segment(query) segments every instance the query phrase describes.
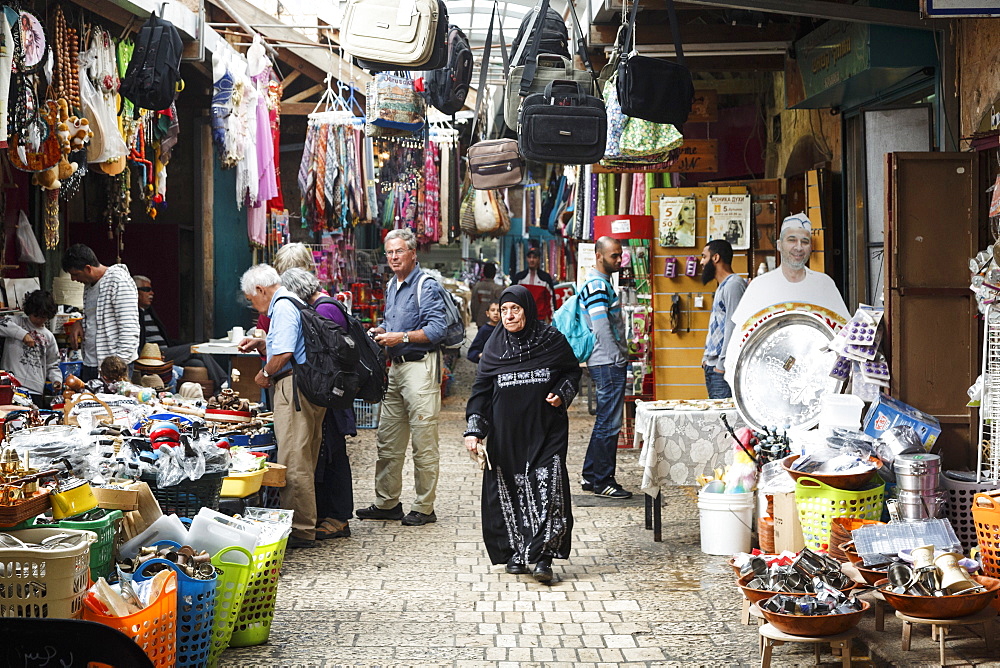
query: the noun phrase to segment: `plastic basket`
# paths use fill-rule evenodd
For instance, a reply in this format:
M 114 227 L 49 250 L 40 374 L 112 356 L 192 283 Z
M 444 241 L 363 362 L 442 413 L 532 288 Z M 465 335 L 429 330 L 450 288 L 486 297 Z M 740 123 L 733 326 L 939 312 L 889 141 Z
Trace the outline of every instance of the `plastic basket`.
M 377 429 L 379 424 L 379 415 L 380 403 L 372 404 L 359 399 L 355 399 L 353 408 L 355 413 L 356 427 L 360 429 Z
M 83 367 L 83 361 L 70 361 L 68 362 L 59 362 L 59 368 L 63 381 L 70 374 L 79 377 L 81 376 Z
M 975 547 L 978 541 L 975 521 L 973 517 L 972 508 L 974 498 L 977 493 L 985 493 L 1000 487 L 996 480 L 984 480 L 978 483 L 974 482 L 966 482 L 954 480 L 942 474 L 940 478 L 939 487 L 945 491 L 947 496 L 946 515 L 959 539 L 966 554 Z
M 9 533 L 25 543 L 37 543 L 46 538 L 60 533 L 83 534 L 88 538 L 74 547 L 60 549 L 12 548 L 0 548 L 0 617 L 47 618 L 78 618 L 82 610 L 82 602 L 89 585 L 89 549 L 96 537 L 95 533 L 55 528 L 33 528 Z
M 156 668 L 171 668 L 175 665 L 177 632 L 176 626 L 177 602 L 177 574 L 172 570 L 159 597 L 148 606 L 139 612 L 122 617 L 107 615 L 96 608 L 89 600 L 85 600 L 83 618 L 87 621 L 97 622 L 116 629 L 128 636 L 141 647 Z
M 133 577 L 137 582 L 152 578 L 146 571 L 150 565 L 155 564 L 167 567 L 175 573 L 177 578 L 176 633 L 176 665 L 180 668 L 194 668 L 206 665 L 211 647 L 215 608 L 217 577 L 209 579 L 194 579 L 184 573 L 172 562 L 159 558 L 155 558 L 145 561 Z
M 975 494 L 971 508 L 980 550 L 980 556 L 984 574 L 991 577 L 1000 577 L 1000 489 L 988 492 Z
M 220 497 L 237 498 L 242 498 L 258 493 L 266 471 L 266 468 L 261 470 L 244 473 L 231 472 L 224 478 L 220 492 Z
M 221 489 L 226 472 L 206 474 L 196 481 L 186 480 L 177 485 L 162 488 L 157 487 L 155 477 L 143 477 L 142 480 L 148 484 L 164 515 L 176 514 L 180 517 L 193 518 L 203 506 L 218 511 Z
M 253 563 L 250 576 L 234 627 L 229 646 L 240 647 L 262 644 L 268 640 L 271 622 L 273 618 L 279 574 L 286 548 L 287 537 L 279 541 L 268 545 L 256 547 L 253 552 Z
M 123 516 L 120 510 L 95 510 L 94 514 L 101 513 L 101 518 L 87 521 L 75 521 L 71 519 L 61 520 L 56 525 L 61 528 L 92 531 L 97 535 L 97 539 L 90 547 L 90 556 L 89 563 L 91 580 L 95 581 L 101 577 L 107 577 L 112 570 L 114 546 L 117 528 L 119 522 Z
M 880 519 L 883 510 L 884 484 L 880 482 L 877 487 L 855 491 L 842 490 L 830 486 L 814 478 L 803 476 L 796 481 L 796 502 L 805 545 L 813 550 L 828 551 L 830 544 L 831 524 L 834 518 L 843 517 L 876 520 Z
M 217 571 L 217 581 L 215 605 L 215 615 L 212 632 L 212 642 L 208 662 L 208 666 L 215 666 L 222 653 L 229 645 L 242 604 L 252 568 L 253 554 L 240 547 L 233 546 L 219 551 L 211 560 Z

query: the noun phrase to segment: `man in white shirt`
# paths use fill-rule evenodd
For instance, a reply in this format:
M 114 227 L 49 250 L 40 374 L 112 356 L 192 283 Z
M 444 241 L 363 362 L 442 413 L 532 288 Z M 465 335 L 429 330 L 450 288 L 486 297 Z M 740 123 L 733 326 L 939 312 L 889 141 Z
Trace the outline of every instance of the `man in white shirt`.
M 802 213 L 785 218 L 782 224 L 777 245 L 781 260 L 779 268 L 756 278 L 750 282 L 732 318 L 736 328 L 727 348 L 726 359 L 737 360 L 744 338 L 742 334 L 768 312 L 774 310 L 805 309 L 817 311 L 832 323 L 842 325 L 850 319 L 851 315 L 837 287 L 831 278 L 825 274 L 807 268 L 811 253 L 811 221 Z M 727 364 L 725 377 L 731 388 L 734 384 L 736 364 Z

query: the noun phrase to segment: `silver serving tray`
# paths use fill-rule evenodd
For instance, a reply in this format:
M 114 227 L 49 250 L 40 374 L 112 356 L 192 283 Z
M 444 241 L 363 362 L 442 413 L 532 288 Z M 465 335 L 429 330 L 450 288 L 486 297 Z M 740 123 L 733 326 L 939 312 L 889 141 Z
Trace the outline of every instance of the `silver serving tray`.
M 773 316 L 754 330 L 740 350 L 735 373 L 733 390 L 736 407 L 742 419 L 756 430 L 775 427 L 810 428 L 818 423 L 821 409 L 820 398 L 827 393 L 839 393 L 841 382 L 828 375 L 837 360 L 837 352 L 823 349 L 834 336 L 833 330 L 817 316 L 802 311 L 790 311 Z

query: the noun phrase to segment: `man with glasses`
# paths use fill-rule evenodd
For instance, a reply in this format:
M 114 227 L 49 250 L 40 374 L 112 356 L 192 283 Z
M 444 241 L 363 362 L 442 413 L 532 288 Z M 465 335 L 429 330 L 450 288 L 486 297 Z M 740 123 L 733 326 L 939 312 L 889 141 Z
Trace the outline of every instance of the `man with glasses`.
M 394 275 L 387 286 L 384 319 L 378 327 L 368 330 L 375 341 L 386 347 L 386 357 L 391 361 L 387 391 L 382 403 L 377 436 L 377 459 L 375 475 L 376 503 L 356 511 L 357 518 L 373 520 L 400 520 L 406 526 L 419 526 L 435 522 L 434 504 L 439 471 L 438 415 L 440 411 L 441 355 L 438 347 L 445 335 L 446 323 L 443 290 L 435 280 L 424 273 L 417 263 L 416 237 L 409 228 L 389 231 L 384 242 L 387 261 Z M 412 440 L 415 494 L 410 512 L 404 516 L 401 500 L 403 468 L 407 447 Z
M 135 274 L 132 278 L 138 292 L 138 304 L 140 331 L 139 352 L 147 342 L 159 345 L 164 360 L 172 360 L 176 366 L 204 366 L 218 392 L 227 379 L 227 374 L 211 355 L 192 354 L 190 343 L 171 343 L 164 326 L 158 315 L 152 306 L 155 294 L 151 281 L 148 277 Z

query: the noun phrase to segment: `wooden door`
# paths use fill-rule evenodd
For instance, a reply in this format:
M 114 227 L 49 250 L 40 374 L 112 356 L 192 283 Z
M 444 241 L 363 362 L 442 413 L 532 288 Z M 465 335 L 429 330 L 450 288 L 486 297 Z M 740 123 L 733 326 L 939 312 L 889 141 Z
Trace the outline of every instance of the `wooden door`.
M 965 406 L 968 399 L 966 391 L 978 374 L 978 312 L 969 285 L 968 258 L 974 256 L 981 246 L 977 217 L 979 209 L 978 162 L 974 153 L 887 153 L 886 225 L 884 247 L 887 266 L 885 276 L 892 396 L 935 416 L 942 422 L 942 434 L 934 450 L 942 455 L 945 468 L 970 469 L 975 465 L 974 411 Z

